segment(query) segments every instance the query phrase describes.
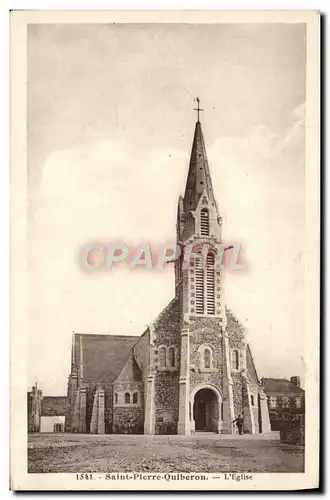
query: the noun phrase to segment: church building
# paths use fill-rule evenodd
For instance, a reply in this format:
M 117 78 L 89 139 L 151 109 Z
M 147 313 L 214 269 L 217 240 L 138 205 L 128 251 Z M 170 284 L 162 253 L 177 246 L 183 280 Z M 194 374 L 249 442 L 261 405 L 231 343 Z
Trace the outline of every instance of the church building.
M 222 218 L 215 199 L 199 115 L 199 104 L 198 100 L 198 119 L 196 123 L 184 196 L 180 196 L 178 202 L 176 231 L 178 244 L 182 247 L 193 245 L 197 253 L 201 246 L 207 244 L 209 248 L 205 266 L 200 266 L 197 257 L 186 270 L 179 258 L 175 262 L 175 296 L 141 336 L 122 336 L 73 333 L 71 368 L 68 384 L 67 403 L 68 407 L 64 429 L 68 432 L 93 433 L 129 433 L 189 435 L 199 431 L 229 434 L 237 432 L 234 420 L 240 414 L 243 418 L 245 433 L 270 432 L 267 398 L 257 374 L 250 348 L 246 341 L 244 329 L 231 311 L 225 306 L 223 288 L 223 267 L 218 268 L 214 266 L 217 246 L 221 243 Z

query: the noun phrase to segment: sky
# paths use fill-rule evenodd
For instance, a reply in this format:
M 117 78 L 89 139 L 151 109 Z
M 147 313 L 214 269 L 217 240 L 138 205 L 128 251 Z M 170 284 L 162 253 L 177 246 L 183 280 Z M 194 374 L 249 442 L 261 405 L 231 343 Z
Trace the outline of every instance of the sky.
M 174 295 L 174 271 L 170 264 L 165 271 L 129 270 L 124 264 L 107 273 L 85 273 L 79 265 L 79 251 L 88 242 L 123 242 L 133 247 L 146 242 L 156 246 L 175 241 L 177 197 L 184 192 L 196 117 L 194 97 L 199 95 L 202 109 L 201 119 L 215 195 L 224 220 L 223 235 L 225 241 L 242 244 L 246 270 L 225 272 L 226 303 L 245 327 L 259 376 L 277 377 L 304 376 L 304 283 L 305 183 L 305 29 L 303 24 L 225 24 L 218 25 L 160 24 L 103 24 L 61 25 L 28 25 L 27 122 L 28 147 L 29 351 L 28 382 L 30 386 L 36 381 L 46 395 L 64 395 L 70 369 L 72 332 L 140 335 Z

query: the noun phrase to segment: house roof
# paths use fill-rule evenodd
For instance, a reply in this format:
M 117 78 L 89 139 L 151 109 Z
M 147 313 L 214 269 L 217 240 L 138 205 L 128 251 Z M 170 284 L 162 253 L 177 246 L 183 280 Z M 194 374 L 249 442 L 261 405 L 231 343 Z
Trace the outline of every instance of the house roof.
M 41 401 L 41 416 L 62 416 L 66 415 L 67 405 L 67 398 L 64 396 L 53 396 L 55 397 L 48 396 L 44 396 Z
M 96 383 L 112 383 L 117 377 L 123 368 L 130 354 L 131 350 L 139 338 L 138 336 L 98 335 L 100 334 L 75 334 L 74 345 L 74 363 L 81 374 L 84 381 Z
M 266 394 L 300 394 L 304 393 L 304 390 L 293 383 L 287 379 L 281 378 L 263 378 L 262 381 Z

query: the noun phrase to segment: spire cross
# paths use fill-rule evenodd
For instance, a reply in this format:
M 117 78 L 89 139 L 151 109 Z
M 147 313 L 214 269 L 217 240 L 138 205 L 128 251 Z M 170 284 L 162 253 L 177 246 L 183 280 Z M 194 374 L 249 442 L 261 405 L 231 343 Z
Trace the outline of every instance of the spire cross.
M 200 111 L 204 111 L 201 107 L 200 109 L 199 103 L 200 105 L 200 101 L 199 97 L 196 97 L 197 104 L 197 108 L 195 108 L 193 109 L 197 111 L 197 114 L 198 120 L 197 120 L 199 123 Z

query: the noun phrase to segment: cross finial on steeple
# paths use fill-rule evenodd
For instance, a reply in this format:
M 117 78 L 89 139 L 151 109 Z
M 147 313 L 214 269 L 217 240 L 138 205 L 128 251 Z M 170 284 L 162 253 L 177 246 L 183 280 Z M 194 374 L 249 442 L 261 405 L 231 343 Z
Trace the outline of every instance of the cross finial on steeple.
M 199 98 L 196 98 L 197 104 L 197 108 L 193 108 L 198 112 L 198 120 L 195 125 L 195 129 L 193 141 L 190 158 L 189 168 L 184 199 L 184 212 L 187 213 L 193 210 L 195 210 L 202 194 L 206 193 L 207 197 L 214 207 L 217 207 L 212 185 L 202 130 L 201 124 L 199 120 L 199 114 L 202 110 L 200 107 L 200 102 Z
M 195 108 L 193 109 L 197 111 L 197 119 L 198 117 L 197 121 L 199 122 L 200 121 L 199 119 L 200 115 L 200 111 L 205 111 L 198 105 L 200 105 L 200 101 L 199 97 L 196 97 L 197 104 L 197 108 Z

